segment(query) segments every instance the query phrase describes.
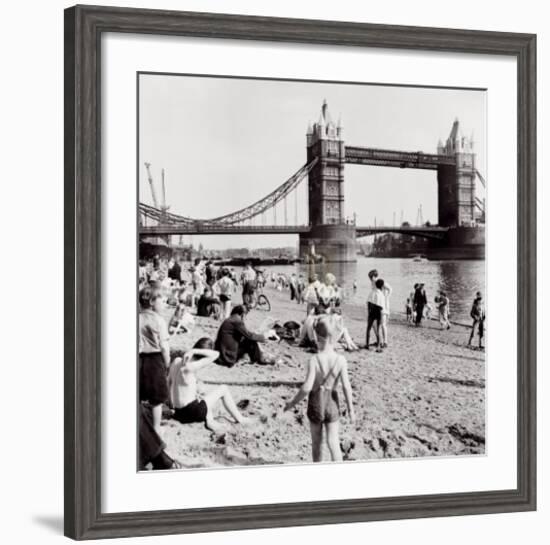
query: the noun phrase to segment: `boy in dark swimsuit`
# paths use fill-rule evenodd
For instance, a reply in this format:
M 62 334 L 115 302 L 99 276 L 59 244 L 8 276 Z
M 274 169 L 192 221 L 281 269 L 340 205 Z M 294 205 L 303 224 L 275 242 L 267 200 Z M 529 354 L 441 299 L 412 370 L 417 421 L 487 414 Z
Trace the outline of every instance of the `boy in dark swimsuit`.
M 290 410 L 304 398 L 308 397 L 307 415 L 310 423 L 312 442 L 312 457 L 314 462 L 321 461 L 323 432 L 325 432 L 327 444 L 332 461 L 342 461 L 339 438 L 339 420 L 340 416 L 337 391 L 338 384 L 342 385 L 348 413 L 351 423 L 355 422 L 355 414 L 352 401 L 352 391 L 347 369 L 347 363 L 344 357 L 336 353 L 334 349 L 336 333 L 336 327 L 334 321 L 334 316 L 327 315 L 320 318 L 315 325 L 315 332 L 318 340 L 319 352 L 310 359 L 308 366 L 306 378 L 295 397 L 285 404 L 284 411 Z

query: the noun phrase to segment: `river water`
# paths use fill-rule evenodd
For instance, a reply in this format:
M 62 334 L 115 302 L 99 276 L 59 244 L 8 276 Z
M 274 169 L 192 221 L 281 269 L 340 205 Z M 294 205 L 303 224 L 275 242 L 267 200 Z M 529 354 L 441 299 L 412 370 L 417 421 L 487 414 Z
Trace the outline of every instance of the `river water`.
M 485 296 L 485 264 L 484 260 L 430 261 L 416 262 L 409 258 L 379 258 L 358 256 L 356 263 L 332 263 L 315 265 L 315 271 L 321 279 L 326 272 L 332 272 L 336 277 L 338 282 L 344 289 L 345 303 L 364 307 L 370 288 L 368 273 L 371 269 L 377 269 L 381 277 L 392 286 L 391 307 L 392 312 L 404 312 L 406 299 L 412 290 L 415 283 L 424 283 L 429 302 L 435 307 L 433 300 L 439 289 L 445 290 L 450 300 L 451 320 L 462 322 L 470 322 L 469 312 L 476 292 L 481 291 Z M 294 272 L 300 272 L 307 278 L 309 272 L 313 271 L 313 266 L 301 265 L 293 266 L 281 266 L 265 267 L 269 278 L 269 271 L 282 272 L 288 275 Z M 357 291 L 353 291 L 354 280 L 357 284 Z

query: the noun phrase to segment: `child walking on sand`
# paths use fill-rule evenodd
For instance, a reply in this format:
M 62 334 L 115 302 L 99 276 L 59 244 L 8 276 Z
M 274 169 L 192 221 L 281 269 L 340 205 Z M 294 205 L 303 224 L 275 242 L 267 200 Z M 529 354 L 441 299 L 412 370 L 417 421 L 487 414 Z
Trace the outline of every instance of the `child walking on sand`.
M 214 409 L 220 400 L 228 413 L 234 418 L 237 423 L 246 423 L 247 419 L 240 413 L 227 386 L 223 385 L 218 387 L 203 395 L 199 395 L 197 373 L 202 369 L 217 360 L 220 352 L 213 350 L 214 344 L 210 338 L 201 338 L 192 349 L 186 352 L 183 357 L 176 357 L 170 368 L 168 380 L 171 403 L 175 410 L 173 418 L 182 423 L 204 422 L 207 429 L 217 432 L 221 428 L 214 422 Z
M 307 396 L 308 402 L 307 414 L 310 424 L 312 443 L 312 458 L 314 462 L 322 461 L 322 445 L 324 432 L 332 461 L 342 461 L 339 439 L 339 421 L 340 415 L 337 388 L 341 383 L 345 399 L 348 413 L 352 424 L 356 419 L 352 399 L 352 391 L 347 369 L 347 361 L 343 356 L 336 353 L 334 349 L 336 329 L 334 325 L 334 316 L 327 315 L 320 318 L 315 325 L 315 330 L 318 341 L 319 352 L 310 359 L 305 380 L 295 397 L 285 404 L 284 411 L 290 410 Z

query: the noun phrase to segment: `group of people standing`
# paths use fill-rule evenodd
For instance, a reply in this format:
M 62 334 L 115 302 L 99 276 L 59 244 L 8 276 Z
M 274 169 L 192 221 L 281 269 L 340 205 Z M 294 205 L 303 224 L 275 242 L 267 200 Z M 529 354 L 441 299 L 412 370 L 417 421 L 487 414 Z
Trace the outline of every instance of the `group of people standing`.
M 425 288 L 424 283 L 416 283 L 411 293 L 406 302 L 406 310 L 407 322 L 419 327 L 424 318 L 431 318 L 433 308 L 428 299 Z M 477 333 L 479 341 L 479 349 L 483 348 L 485 316 L 485 311 L 482 294 L 478 291 L 476 295 L 471 308 L 470 315 L 473 321 L 467 346 L 471 346 L 474 335 Z M 434 300 L 438 313 L 438 318 L 441 328 L 447 330 L 451 329 L 450 312 L 450 300 L 447 294 L 444 290 L 439 290 Z
M 431 318 L 433 307 L 429 302 L 426 292 L 424 283 L 416 283 L 406 303 L 406 311 L 407 321 L 418 327 L 421 326 L 423 318 Z M 445 291 L 440 289 L 434 300 L 438 310 L 440 324 L 442 329 L 451 329 L 450 316 L 450 301 Z

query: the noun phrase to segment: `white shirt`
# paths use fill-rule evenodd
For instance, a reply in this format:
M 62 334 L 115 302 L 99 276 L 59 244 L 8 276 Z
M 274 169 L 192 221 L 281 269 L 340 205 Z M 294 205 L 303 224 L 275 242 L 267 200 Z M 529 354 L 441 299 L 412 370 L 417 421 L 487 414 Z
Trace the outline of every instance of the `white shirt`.
M 372 304 L 373 304 L 382 308 L 382 312 L 386 312 L 386 298 L 380 289 L 374 288 L 369 294 L 367 301 Z
M 215 283 L 214 287 L 219 293 L 230 297 L 234 287 L 234 282 L 228 276 L 223 277 Z

